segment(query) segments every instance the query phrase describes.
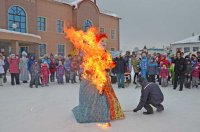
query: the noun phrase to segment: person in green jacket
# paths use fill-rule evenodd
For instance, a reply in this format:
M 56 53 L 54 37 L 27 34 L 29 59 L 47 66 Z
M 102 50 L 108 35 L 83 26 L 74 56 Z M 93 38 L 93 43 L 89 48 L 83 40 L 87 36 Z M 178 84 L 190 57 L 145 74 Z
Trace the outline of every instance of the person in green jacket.
M 134 71 L 134 79 L 133 83 L 136 84 L 136 77 L 138 79 L 139 74 L 140 70 L 140 63 L 139 58 L 136 57 L 136 55 L 132 55 L 132 60 L 131 61 Z
M 170 72 L 172 81 L 172 85 L 174 82 L 174 68 L 175 64 L 173 62 L 170 66 Z

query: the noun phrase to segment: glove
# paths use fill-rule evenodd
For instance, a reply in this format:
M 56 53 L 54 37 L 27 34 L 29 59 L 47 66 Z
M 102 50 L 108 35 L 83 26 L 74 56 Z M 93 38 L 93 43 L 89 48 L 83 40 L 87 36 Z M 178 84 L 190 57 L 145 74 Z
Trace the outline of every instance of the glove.
M 137 112 L 138 110 L 136 107 L 133 111 L 133 112 Z

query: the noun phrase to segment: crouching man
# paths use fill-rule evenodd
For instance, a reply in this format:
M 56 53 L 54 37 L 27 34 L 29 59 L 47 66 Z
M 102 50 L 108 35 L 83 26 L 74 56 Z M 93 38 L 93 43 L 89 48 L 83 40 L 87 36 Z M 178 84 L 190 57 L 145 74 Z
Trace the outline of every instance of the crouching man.
M 161 103 L 163 102 L 164 98 L 163 94 L 158 85 L 154 83 L 148 83 L 145 78 L 141 78 L 143 77 L 139 78 L 139 82 L 142 87 L 141 92 L 141 96 L 140 101 L 137 107 L 137 108 L 134 109 L 133 112 L 136 112 L 140 110 L 144 107 L 147 111 L 148 112 L 143 112 L 144 116 L 145 115 L 153 114 L 153 107 L 152 109 L 151 105 L 155 107 L 156 109 L 157 107 L 157 111 L 160 112 L 164 110 L 164 108 L 162 104 Z

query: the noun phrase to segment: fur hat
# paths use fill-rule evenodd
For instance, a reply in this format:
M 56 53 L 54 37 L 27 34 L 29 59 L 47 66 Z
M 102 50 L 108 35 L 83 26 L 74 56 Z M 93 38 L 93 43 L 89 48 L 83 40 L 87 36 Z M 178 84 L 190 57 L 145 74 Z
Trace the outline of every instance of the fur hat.
M 22 56 L 27 56 L 27 54 L 24 50 L 22 53 Z

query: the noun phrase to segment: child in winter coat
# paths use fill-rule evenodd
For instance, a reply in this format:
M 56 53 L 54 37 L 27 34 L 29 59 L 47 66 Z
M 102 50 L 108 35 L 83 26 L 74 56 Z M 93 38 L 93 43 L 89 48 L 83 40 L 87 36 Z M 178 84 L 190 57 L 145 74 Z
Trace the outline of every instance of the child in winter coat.
M 47 62 L 45 62 L 41 64 L 41 72 L 42 82 L 42 86 L 48 86 L 48 81 L 50 72 Z
M 141 77 L 142 77 L 146 79 L 147 73 L 147 69 L 148 61 L 146 55 L 146 53 L 142 53 L 142 57 L 140 63 L 141 73 Z
M 151 58 L 148 63 L 148 81 L 150 82 L 154 82 L 155 84 L 155 78 L 157 67 L 157 63 L 156 63 L 154 58 Z
M 168 85 L 168 81 L 169 71 L 165 64 L 163 65 L 162 66 L 160 70 L 161 86 L 163 87 L 167 87 Z
M 65 70 L 65 77 L 66 81 L 65 79 L 66 83 L 69 83 L 70 79 L 70 75 L 71 63 L 69 59 L 67 58 L 64 66 Z
M 4 61 L 3 56 L 0 52 L 0 86 L 3 86 L 3 80 L 4 70 L 4 66 L 3 68 L 4 64 Z
M 19 65 L 20 61 L 19 57 L 14 54 L 11 54 L 11 55 L 8 61 L 9 63 L 9 69 L 11 76 L 11 85 L 15 85 L 14 79 L 15 80 L 17 85 L 21 84 L 20 83 L 19 78 L 20 69 L 19 71 Z
M 200 69 L 199 71 L 199 66 L 195 66 L 195 67 L 192 72 L 192 87 L 196 86 L 197 89 L 198 86 L 199 75 Z
M 64 67 L 62 64 L 62 61 L 59 61 L 59 64 L 56 69 L 56 73 L 58 84 L 63 84 L 64 83 L 63 78 L 65 72 Z
M 191 74 L 193 70 L 192 64 L 190 60 L 187 58 L 186 59 L 187 63 L 186 67 L 185 76 L 185 80 L 184 84 L 186 88 L 190 88 L 191 86 L 191 81 L 192 79 Z
M 52 57 L 51 62 L 49 66 L 50 72 L 51 73 L 50 77 L 50 81 L 53 82 L 55 81 L 55 77 L 56 67 L 56 63 L 54 57 L 53 59 Z
M 39 66 L 38 61 L 35 61 L 32 65 L 30 70 L 31 78 L 30 84 L 30 88 L 33 88 L 34 83 L 35 85 L 35 87 L 38 88 L 40 75 L 40 64 Z

